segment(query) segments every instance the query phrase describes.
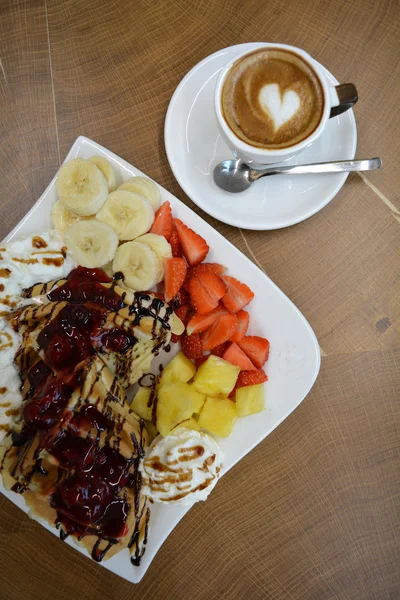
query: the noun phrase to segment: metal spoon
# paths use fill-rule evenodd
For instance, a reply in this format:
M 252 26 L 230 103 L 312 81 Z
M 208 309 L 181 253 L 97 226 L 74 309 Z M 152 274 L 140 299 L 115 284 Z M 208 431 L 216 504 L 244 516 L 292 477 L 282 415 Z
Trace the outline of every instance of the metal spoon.
M 226 160 L 219 163 L 214 169 L 213 174 L 215 183 L 222 189 L 232 193 L 236 193 L 244 191 L 250 187 L 255 181 L 265 176 L 285 174 L 295 175 L 300 174 L 339 173 L 353 171 L 364 171 L 380 169 L 382 165 L 380 158 L 372 158 L 370 159 L 337 161 L 288 166 L 273 166 L 266 168 L 254 168 L 238 160 Z

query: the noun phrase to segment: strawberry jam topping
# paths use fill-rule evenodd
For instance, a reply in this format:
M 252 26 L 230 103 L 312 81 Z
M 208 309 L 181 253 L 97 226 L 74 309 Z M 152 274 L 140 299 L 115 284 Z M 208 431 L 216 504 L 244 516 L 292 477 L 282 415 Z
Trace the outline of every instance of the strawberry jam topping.
M 88 269 L 80 266 L 71 271 L 65 283 L 48 294 L 48 298 L 53 302 L 65 300 L 72 302 L 85 302 L 89 300 L 114 311 L 120 310 L 124 305 L 120 296 L 111 288 L 104 287 L 101 283 L 111 283 L 112 280 L 100 269 Z
M 97 353 L 114 352 L 124 355 L 137 341 L 132 335 L 113 325 L 105 323 L 110 312 L 116 312 L 124 306 L 123 300 L 112 288 L 103 286 L 112 281 L 102 270 L 79 267 L 72 271 L 63 285 L 48 294 L 48 298 L 53 302 L 64 301 L 68 302 L 40 332 L 36 340 L 45 356 L 25 373 L 31 386 L 27 394 L 23 410 L 24 428 L 19 440 L 15 438 L 15 446 L 35 435 L 40 437 L 39 450 L 44 449 L 54 458 L 67 475 L 57 486 L 50 499 L 51 506 L 57 511 L 57 520 L 64 526 L 63 538 L 70 534 L 80 536 L 92 534 L 113 544 L 128 532 L 127 517 L 131 507 L 121 493 L 124 486 L 137 487 L 137 457 L 126 458 L 119 453 L 117 444 L 110 447 L 106 440 L 99 444 L 101 432 L 115 433 L 116 427 L 108 415 L 101 413 L 93 404 L 85 404 L 73 414 L 67 408 L 72 394 L 81 383 L 82 368 L 78 364 Z M 96 544 L 92 556 L 100 561 L 104 553 L 98 553 Z
M 32 430 L 47 430 L 53 427 L 61 413 L 67 405 L 72 389 L 60 380 L 52 376 L 50 376 L 37 394 L 36 394 L 24 405 L 23 412 L 23 417 L 26 425 Z
M 126 459 L 117 451 L 107 446 L 99 449 L 94 442 L 90 443 L 87 439 L 83 440 L 88 445 L 84 447 L 82 441 L 79 448 L 72 442 L 72 435 L 66 444 L 64 439 L 56 444 L 56 452 L 50 451 L 53 455 L 57 456 L 60 449 L 67 453 L 67 461 L 70 467 L 74 466 L 75 474 L 62 482 L 57 488 L 51 499 L 51 505 L 57 510 L 58 521 L 64 525 L 65 530 L 76 535 L 86 535 L 95 532 L 104 539 L 116 540 L 122 537 L 127 533 L 126 519 L 130 509 L 129 503 L 118 495 L 124 485 L 129 485 L 134 477 L 130 469 L 134 464 L 134 459 Z
M 103 327 L 109 310 L 118 312 L 124 305 L 123 300 L 113 289 L 104 287 L 103 283 L 110 283 L 111 279 L 100 269 L 89 269 L 78 267 L 70 273 L 66 282 L 61 286 L 47 295 L 52 302 L 61 301 L 69 302 L 41 332 L 38 337 L 38 343 L 45 352 L 48 363 L 56 370 L 72 369 L 80 362 L 91 355 L 95 354 L 95 349 L 99 347 L 111 351 L 123 354 L 129 350 L 136 342 L 135 338 L 117 327 Z

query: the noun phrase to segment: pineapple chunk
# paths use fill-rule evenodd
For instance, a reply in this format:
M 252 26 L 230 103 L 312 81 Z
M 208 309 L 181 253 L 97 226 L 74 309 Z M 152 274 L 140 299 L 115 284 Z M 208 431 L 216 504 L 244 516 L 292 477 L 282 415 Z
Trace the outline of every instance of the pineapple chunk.
M 200 393 L 196 390 L 192 384 L 187 384 L 190 388 L 190 392 L 192 401 L 192 414 L 200 414 L 200 413 L 202 409 L 205 401 L 205 395 Z
M 184 427 L 188 429 L 199 431 L 200 431 L 200 427 L 197 420 L 195 418 L 191 417 L 191 418 L 180 423 L 174 428 L 174 430 L 179 428 L 180 427 Z
M 179 352 L 172 360 L 167 366 L 162 373 L 160 383 L 183 382 L 187 382 L 192 379 L 196 372 L 196 368 L 192 361 L 185 356 L 183 352 Z
M 194 379 L 193 385 L 199 392 L 208 396 L 217 397 L 227 397 L 233 389 L 240 371 L 240 368 L 214 355 L 210 355 L 209 357 L 198 369 Z
M 181 422 L 189 419 L 196 410 L 200 410 L 205 398 L 190 385 L 184 382 L 176 382 L 174 383 L 168 383 L 161 385 L 158 391 L 158 398 L 156 408 L 156 425 L 159 432 L 164 436 L 168 435 L 173 428 Z
M 237 418 L 236 407 L 234 402 L 227 398 L 223 398 L 207 397 L 198 422 L 199 426 L 220 437 L 228 437 L 232 431 Z
M 145 387 L 139 387 L 137 392 L 132 401 L 131 406 L 132 410 L 134 411 L 142 418 L 149 421 L 152 419 L 153 406 L 153 402 L 151 399 L 152 389 Z
M 264 410 L 265 406 L 264 393 L 264 384 L 258 384 L 256 385 L 247 386 L 236 389 L 235 396 L 237 413 L 238 417 L 243 417 L 258 413 Z

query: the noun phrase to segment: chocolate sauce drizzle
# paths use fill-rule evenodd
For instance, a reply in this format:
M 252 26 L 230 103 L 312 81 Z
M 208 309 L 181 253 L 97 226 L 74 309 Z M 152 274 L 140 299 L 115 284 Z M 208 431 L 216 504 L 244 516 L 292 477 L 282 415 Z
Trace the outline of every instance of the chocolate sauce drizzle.
M 167 342 L 172 310 L 162 300 L 143 292 L 134 292 L 132 301 L 126 304 L 127 292 L 117 293 L 115 287 L 122 277 L 116 274 L 113 281 L 102 270 L 78 268 L 71 272 L 67 279 L 32 287 L 23 294 L 27 297 L 45 293 L 52 304 L 30 307 L 16 315 L 13 324 L 17 330 L 22 326 L 24 338 L 30 335 L 44 317 L 46 322 L 36 339 L 43 353 L 41 358 L 24 344 L 17 353 L 15 361 L 23 381 L 21 388 L 24 397 L 23 418 L 20 431 L 13 431 L 10 437 L 11 443 L 4 456 L 0 468 L 2 470 L 10 451 L 16 458 L 10 473 L 16 480 L 12 490 L 23 494 L 34 478 L 48 477 L 49 469 L 43 458 L 45 450 L 58 463 L 56 480 L 48 501 L 57 513 L 56 523 L 63 541 L 70 535 L 82 540 L 86 535 L 97 536 L 91 552 L 92 558 L 100 563 L 111 548 L 128 533 L 127 517 L 132 509 L 134 516 L 133 530 L 128 546 L 132 552 L 131 563 L 138 566 L 146 544 L 150 512 L 141 498 L 142 481 L 138 466 L 144 455 L 144 422 L 139 420 L 139 436 L 131 432 L 132 454 L 129 458 L 119 453 L 121 434 L 126 418 L 111 408 L 114 402 L 124 405 L 125 397 L 115 376 L 106 396 L 92 404 L 96 386 L 100 381 L 105 364 L 97 358 L 108 351 L 121 355 L 128 354 L 137 342 L 136 338 L 125 330 L 118 312 L 128 308 L 130 326 L 137 326 L 144 317 L 152 317 L 152 338 L 157 341 L 152 350 L 155 355 Z M 133 507 L 127 499 L 126 490 L 131 490 Z M 155 391 L 156 377 L 152 376 L 152 386 Z M 75 398 L 72 409 L 70 403 L 73 393 Z

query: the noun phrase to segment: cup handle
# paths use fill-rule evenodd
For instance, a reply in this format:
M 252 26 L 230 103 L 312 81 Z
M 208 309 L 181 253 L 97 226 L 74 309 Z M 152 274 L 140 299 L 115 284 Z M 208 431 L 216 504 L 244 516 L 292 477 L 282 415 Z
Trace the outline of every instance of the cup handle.
M 333 86 L 329 88 L 330 93 L 331 105 L 330 118 L 334 117 L 341 114 L 354 106 L 354 105 L 358 100 L 358 93 L 356 88 L 354 84 L 350 83 L 346 83 L 333 87 Z

